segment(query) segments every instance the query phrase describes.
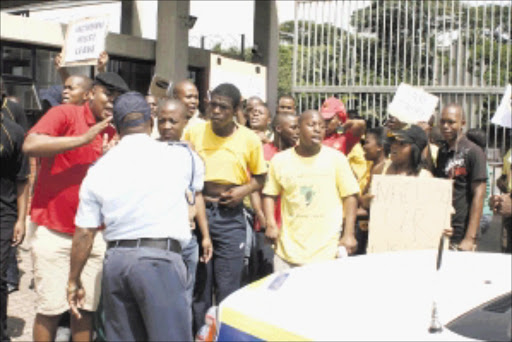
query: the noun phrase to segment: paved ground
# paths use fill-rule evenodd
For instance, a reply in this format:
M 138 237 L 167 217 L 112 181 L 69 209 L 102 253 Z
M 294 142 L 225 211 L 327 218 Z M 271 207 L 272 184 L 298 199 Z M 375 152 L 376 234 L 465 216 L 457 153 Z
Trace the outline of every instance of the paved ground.
M 9 296 L 8 311 L 8 330 L 13 341 L 32 341 L 32 331 L 35 312 L 35 292 L 29 287 L 32 280 L 32 268 L 30 252 L 28 248 L 28 244 L 25 241 L 19 249 L 19 264 L 21 276 L 19 291 L 13 293 Z M 479 246 L 479 250 L 489 252 L 495 252 L 499 250 L 499 242 L 501 223 L 500 218 L 495 218 L 492 223 L 487 233 L 483 236 Z
M 32 341 L 32 330 L 35 312 L 35 292 L 29 288 L 32 280 L 32 266 L 30 252 L 26 243 L 24 242 L 18 249 L 18 258 L 21 278 L 20 281 L 19 291 L 13 293 L 9 295 L 8 304 L 8 331 L 13 341 Z

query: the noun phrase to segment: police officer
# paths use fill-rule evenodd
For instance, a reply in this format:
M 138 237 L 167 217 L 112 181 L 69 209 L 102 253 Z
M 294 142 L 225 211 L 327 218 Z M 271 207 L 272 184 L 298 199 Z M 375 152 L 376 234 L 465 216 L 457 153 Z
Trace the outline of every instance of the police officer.
M 104 261 L 102 290 L 105 313 L 105 329 L 107 340 L 141 340 L 192 341 L 190 299 L 185 295 L 188 284 L 187 272 L 180 253 L 191 237 L 188 219 L 188 204 L 185 191 L 201 191 L 203 185 L 204 167 L 199 157 L 186 147 L 167 145 L 150 138 L 151 128 L 151 115 L 149 106 L 141 94 L 130 92 L 120 96 L 114 104 L 114 121 L 121 138 L 120 142 L 90 168 L 81 186 L 79 207 L 75 221 L 77 227 L 73 240 L 70 272 L 68 286 L 68 300 L 72 311 L 77 318 L 84 293 L 80 280 L 81 269 L 87 260 L 98 227 L 105 224 L 104 237 L 108 246 Z

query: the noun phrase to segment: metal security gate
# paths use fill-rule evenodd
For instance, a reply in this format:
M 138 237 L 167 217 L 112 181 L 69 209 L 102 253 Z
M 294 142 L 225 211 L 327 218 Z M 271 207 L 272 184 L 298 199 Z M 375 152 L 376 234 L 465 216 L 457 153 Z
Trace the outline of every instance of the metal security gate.
M 297 98 L 300 110 L 319 108 L 323 100 L 332 95 L 344 100 L 349 109 L 355 109 L 375 126 L 386 118 L 386 108 L 398 86 L 402 82 L 421 87 L 441 98 L 436 114 L 438 118 L 443 105 L 454 102 L 461 104 L 465 110 L 468 127 L 486 129 L 489 151 L 494 151 L 496 156 L 490 155 L 491 159 L 498 159 L 510 146 L 510 131 L 489 123 L 503 95 L 506 84 L 512 82 L 511 60 L 511 2 L 491 0 L 433 0 L 429 1 L 401 0 L 384 0 L 362 1 L 341 0 L 337 1 L 296 1 L 295 8 L 292 93 Z

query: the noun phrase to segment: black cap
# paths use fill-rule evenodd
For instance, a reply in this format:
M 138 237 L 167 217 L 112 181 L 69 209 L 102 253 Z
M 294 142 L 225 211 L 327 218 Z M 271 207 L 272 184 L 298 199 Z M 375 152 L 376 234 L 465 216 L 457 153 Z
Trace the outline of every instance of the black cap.
M 121 93 L 129 92 L 129 88 L 125 81 L 117 73 L 109 72 L 104 72 L 97 75 L 94 80 L 94 84 L 105 86 L 109 91 L 117 91 Z
M 133 127 L 139 125 L 147 120 L 151 119 L 151 110 L 143 95 L 137 92 L 126 92 L 118 97 L 114 102 L 113 113 L 113 119 L 114 123 L 118 129 L 125 127 Z M 143 114 L 143 118 L 126 122 L 122 122 L 126 115 L 131 113 L 139 113 Z
M 393 138 L 399 141 L 402 141 L 407 143 L 416 145 L 421 152 L 426 147 L 428 143 L 428 139 L 426 134 L 423 129 L 416 125 L 409 125 L 400 130 L 392 131 L 388 131 L 388 137 Z
M 57 86 L 52 86 L 49 88 L 40 90 L 39 95 L 40 93 L 40 100 L 45 101 L 49 103 L 51 107 L 59 105 L 62 103 L 62 96 L 63 86 L 61 85 L 55 85 Z

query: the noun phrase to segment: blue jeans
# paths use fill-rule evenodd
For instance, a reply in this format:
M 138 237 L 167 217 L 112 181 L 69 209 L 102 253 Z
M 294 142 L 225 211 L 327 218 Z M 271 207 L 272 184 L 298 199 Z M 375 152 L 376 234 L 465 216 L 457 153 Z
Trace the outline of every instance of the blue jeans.
M 196 272 L 199 259 L 199 247 L 196 236 L 192 232 L 192 237 L 190 241 L 186 247 L 182 251 L 182 257 L 186 267 L 187 267 L 187 270 L 189 282 L 189 287 L 187 290 L 187 295 L 189 296 L 189 300 L 192 302 L 193 297 L 193 293 L 195 281 Z

